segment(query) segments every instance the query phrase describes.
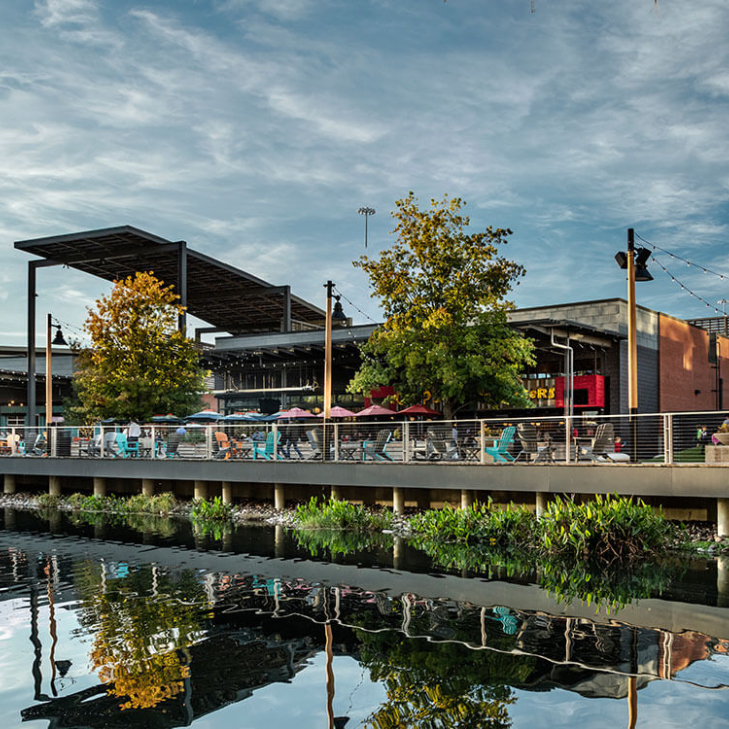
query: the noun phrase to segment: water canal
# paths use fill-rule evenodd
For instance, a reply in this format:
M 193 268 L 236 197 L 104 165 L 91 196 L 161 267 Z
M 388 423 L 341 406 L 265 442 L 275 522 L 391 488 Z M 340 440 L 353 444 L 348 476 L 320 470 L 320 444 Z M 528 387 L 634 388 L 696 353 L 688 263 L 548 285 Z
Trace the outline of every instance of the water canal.
M 122 524 L 59 513 L 49 514 L 4 510 L 0 535 L 0 722 L 3 727 L 229 727 L 238 729 L 304 727 L 586 727 L 729 727 L 729 606 L 717 583 L 717 562 L 700 560 L 660 567 L 663 578 L 634 585 L 641 599 L 605 611 L 540 589 L 538 574 L 511 574 L 503 566 L 482 574 L 435 566 L 423 552 L 383 534 L 373 544 L 339 543 L 330 550 L 314 537 L 270 526 L 195 533 L 189 523 L 158 520 Z

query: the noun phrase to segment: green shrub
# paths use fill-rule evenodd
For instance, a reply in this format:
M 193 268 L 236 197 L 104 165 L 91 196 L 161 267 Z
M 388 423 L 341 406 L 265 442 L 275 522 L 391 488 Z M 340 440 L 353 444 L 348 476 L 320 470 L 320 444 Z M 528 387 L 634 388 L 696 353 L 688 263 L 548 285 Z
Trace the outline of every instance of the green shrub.
M 392 527 L 392 515 L 391 511 L 373 512 L 361 505 L 357 505 L 334 499 L 320 503 L 316 497 L 312 497 L 308 503 L 297 507 L 296 516 L 300 526 L 308 528 L 327 529 L 343 529 L 380 531 Z
M 149 511 L 155 513 L 170 513 L 177 505 L 177 501 L 174 495 L 170 492 L 164 492 L 162 493 L 153 495 L 150 499 L 149 507 Z
M 44 508 L 53 507 L 57 507 L 61 503 L 62 499 L 60 496 L 47 493 L 44 493 L 37 497 L 37 503 L 39 507 Z
M 231 519 L 233 510 L 232 505 L 224 503 L 221 497 L 217 496 L 211 501 L 200 499 L 194 500 L 190 514 L 193 521 L 216 521 L 214 520 L 222 521 Z
M 634 502 L 632 498 L 597 495 L 594 501 L 582 504 L 557 497 L 548 506 L 539 523 L 543 548 L 547 553 L 584 559 L 588 558 L 607 561 L 630 559 L 644 555 L 656 554 L 670 546 L 677 532 L 660 510 L 655 510 L 640 500 Z
M 74 510 L 80 510 L 87 497 L 83 494 L 75 492 L 66 499 L 66 503 Z

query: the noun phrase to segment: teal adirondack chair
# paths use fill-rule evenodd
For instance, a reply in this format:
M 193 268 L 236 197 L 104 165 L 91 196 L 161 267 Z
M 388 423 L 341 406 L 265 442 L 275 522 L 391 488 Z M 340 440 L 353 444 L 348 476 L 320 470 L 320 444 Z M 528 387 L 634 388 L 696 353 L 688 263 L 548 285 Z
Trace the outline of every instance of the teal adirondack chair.
M 253 455 L 254 460 L 261 458 L 268 460 L 273 460 L 274 456 L 274 442 L 275 442 L 278 447 L 281 437 L 281 433 L 276 433 L 277 437 L 274 441 L 274 432 L 270 431 L 267 435 L 265 442 L 261 444 L 258 443 L 254 444 Z M 282 453 L 278 452 L 277 453 L 278 460 L 283 458 Z
M 138 442 L 131 444 L 128 441 L 126 435 L 117 432 L 116 437 L 117 450 L 118 450 L 117 456 L 122 458 L 137 457 L 139 456 L 139 447 Z
M 508 452 L 508 448 L 513 441 L 517 429 L 513 426 L 507 426 L 502 432 L 498 441 L 493 447 L 486 447 L 485 452 L 493 457 L 495 462 L 514 462 L 514 457 Z

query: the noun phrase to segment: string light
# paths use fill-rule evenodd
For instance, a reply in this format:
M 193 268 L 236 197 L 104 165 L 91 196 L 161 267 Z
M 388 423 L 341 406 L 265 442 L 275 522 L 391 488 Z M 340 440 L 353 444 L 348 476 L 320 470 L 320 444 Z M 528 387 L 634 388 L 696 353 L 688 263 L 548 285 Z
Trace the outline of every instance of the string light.
M 715 271 L 702 265 L 694 263 L 657 245 L 648 241 L 637 233 L 634 234 L 639 239 L 654 250 L 658 250 L 667 255 L 672 259 L 676 259 L 685 263 L 687 267 L 693 267 L 701 269 L 706 274 L 711 274 L 716 276 L 721 280 L 729 279 L 729 275 Z
M 653 255 L 650 260 L 655 263 L 670 277 L 673 282 L 679 284 L 681 290 L 687 291 L 690 295 L 707 306 L 707 308 L 712 309 L 713 307 L 715 314 L 721 314 L 722 312 L 712 304 L 708 302 L 700 296 L 696 294 L 679 280 Z M 712 273 L 714 272 L 708 271 L 708 272 Z
M 377 324 L 377 322 L 364 312 L 345 295 L 336 287 L 334 289 L 335 293 L 344 298 L 346 302 L 356 310 L 359 314 L 363 316 L 372 323 Z

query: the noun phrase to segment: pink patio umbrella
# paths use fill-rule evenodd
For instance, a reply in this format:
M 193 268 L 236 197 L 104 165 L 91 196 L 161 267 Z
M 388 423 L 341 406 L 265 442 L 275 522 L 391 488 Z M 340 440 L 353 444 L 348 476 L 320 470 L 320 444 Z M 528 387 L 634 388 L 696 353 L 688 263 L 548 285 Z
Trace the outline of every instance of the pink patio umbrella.
M 417 404 L 399 411 L 398 411 L 397 415 L 432 415 L 441 416 L 440 412 L 433 410 L 421 404 Z
M 385 416 L 383 415 L 392 416 L 398 414 L 394 411 L 379 405 L 374 404 L 356 413 L 354 417 L 362 418 L 362 417 Z
M 279 415 L 279 420 L 284 419 L 290 419 L 311 418 L 317 416 L 306 410 L 302 409 L 298 407 L 294 407 L 290 409 L 283 412 Z
M 355 417 L 355 413 L 347 409 L 340 406 L 335 406 L 330 409 L 330 417 L 335 418 L 351 417 Z M 323 412 L 316 417 L 323 418 L 324 416 Z

